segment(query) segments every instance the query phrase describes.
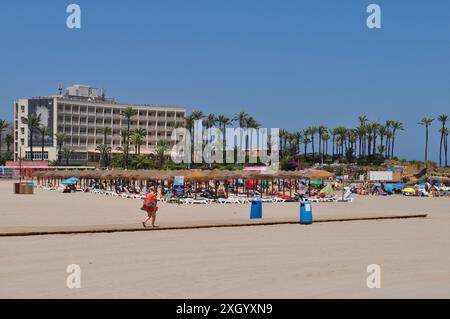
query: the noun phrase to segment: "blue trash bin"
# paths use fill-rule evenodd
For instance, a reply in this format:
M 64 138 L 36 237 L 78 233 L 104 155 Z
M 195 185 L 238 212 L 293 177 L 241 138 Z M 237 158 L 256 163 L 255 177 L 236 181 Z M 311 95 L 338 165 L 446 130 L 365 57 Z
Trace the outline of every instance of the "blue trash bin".
M 312 224 L 313 220 L 312 215 L 312 211 L 311 202 L 309 201 L 302 201 L 300 204 L 300 223 L 303 224 Z
M 256 198 L 251 201 L 251 206 L 250 219 L 261 219 L 262 217 L 262 202 L 260 198 Z

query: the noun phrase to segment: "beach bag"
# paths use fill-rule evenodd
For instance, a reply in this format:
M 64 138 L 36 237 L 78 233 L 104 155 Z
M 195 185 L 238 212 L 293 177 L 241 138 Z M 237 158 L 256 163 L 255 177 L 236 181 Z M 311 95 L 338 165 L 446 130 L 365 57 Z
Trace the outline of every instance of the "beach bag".
M 156 195 L 152 194 L 148 194 L 145 199 L 143 203 L 143 205 L 141 209 L 142 210 L 153 212 L 157 211 L 157 199 Z

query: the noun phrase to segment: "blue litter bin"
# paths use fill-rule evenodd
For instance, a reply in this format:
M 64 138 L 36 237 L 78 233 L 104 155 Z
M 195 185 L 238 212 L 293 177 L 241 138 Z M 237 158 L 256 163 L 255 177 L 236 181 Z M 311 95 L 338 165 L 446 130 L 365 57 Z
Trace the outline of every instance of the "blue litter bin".
M 300 223 L 303 224 L 312 224 L 313 221 L 312 214 L 311 202 L 309 201 L 302 201 L 300 204 Z
M 262 217 L 262 202 L 260 198 L 256 198 L 251 201 L 251 206 L 250 219 L 261 219 Z

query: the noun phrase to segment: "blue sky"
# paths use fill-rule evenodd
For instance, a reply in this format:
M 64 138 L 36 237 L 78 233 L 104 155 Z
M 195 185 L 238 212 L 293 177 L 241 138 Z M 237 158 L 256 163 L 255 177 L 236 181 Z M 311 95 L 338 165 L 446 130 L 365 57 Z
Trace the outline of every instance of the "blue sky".
M 372 120 L 398 119 L 404 123 L 406 130 L 400 133 L 396 144 L 398 156 L 423 159 L 424 129 L 416 124 L 424 115 L 435 116 L 450 112 L 450 2 L 445 0 L 421 1 L 406 0 L 386 1 L 333 0 L 311 1 L 196 0 L 60 1 L 17 1 L 0 3 L 0 118 L 12 118 L 13 99 L 54 93 L 59 80 L 66 85 L 81 83 L 106 88 L 108 95 L 115 96 L 119 101 L 187 106 L 188 110 L 199 109 L 206 113 L 224 113 L 230 116 L 241 110 L 251 113 L 263 126 L 297 130 L 311 125 L 356 126 L 358 115 L 365 114 Z M 71 3 L 80 4 L 82 11 L 82 30 L 71 30 L 66 27 L 66 6 Z M 382 30 L 369 30 L 366 26 L 366 8 L 372 2 L 382 7 Z M 431 127 L 430 158 L 436 160 L 438 152 L 438 122 Z

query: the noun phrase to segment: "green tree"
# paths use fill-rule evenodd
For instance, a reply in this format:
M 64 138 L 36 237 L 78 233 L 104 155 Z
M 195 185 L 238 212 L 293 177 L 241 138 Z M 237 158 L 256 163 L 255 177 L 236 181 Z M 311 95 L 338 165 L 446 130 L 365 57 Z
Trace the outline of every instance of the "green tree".
M 249 116 L 246 112 L 241 111 L 241 112 L 236 113 L 232 120 L 234 122 L 238 123 L 239 127 L 244 128 L 246 127 L 247 121 L 247 120 Z
M 2 141 L 2 135 L 4 131 L 8 128 L 8 122 L 7 124 L 6 120 L 0 119 L 0 155 L 1 157 Z
M 105 144 L 101 144 L 96 147 L 97 152 L 98 150 L 100 154 L 100 165 L 101 167 L 105 167 L 108 166 L 109 159 L 109 155 L 110 155 L 112 149 L 109 145 Z
M 61 164 L 62 156 L 62 148 L 65 142 L 67 136 L 66 135 L 64 132 L 57 132 L 55 135 L 58 148 L 58 160 L 59 164 Z
M 168 148 L 168 143 L 166 140 L 162 139 L 157 142 L 156 151 L 156 156 L 158 160 L 158 168 L 161 169 L 163 168 L 166 157 L 166 152 Z
M 448 165 L 448 160 L 447 162 L 448 156 L 448 136 L 450 131 L 449 128 L 445 127 L 440 129 L 440 132 L 443 136 L 443 146 L 445 158 L 445 167 L 449 166 Z
M 27 125 L 28 126 L 29 138 L 30 156 L 30 160 L 33 161 L 34 157 L 33 156 L 33 139 L 34 131 L 39 128 L 39 127 L 41 123 L 41 117 L 40 113 L 39 115 L 33 113 L 26 117 L 22 117 L 22 123 Z
M 441 122 L 442 126 L 440 130 L 441 135 L 440 136 L 440 143 L 439 160 L 439 166 L 442 166 L 442 152 L 444 145 L 444 136 L 447 120 L 448 122 L 448 116 L 444 114 L 443 114 L 438 117 L 438 121 Z
M 364 158 L 366 154 L 366 132 L 367 134 L 366 128 L 366 124 L 368 121 L 368 117 L 365 115 L 360 115 L 358 118 L 359 122 L 360 144 L 360 151 L 361 155 L 360 156 Z
M 41 126 L 37 128 L 37 129 L 41 136 L 41 159 L 43 162 L 44 158 L 45 139 L 48 135 L 49 135 L 50 131 L 48 127 L 41 125 Z
M 226 127 L 231 124 L 231 122 L 229 118 L 222 114 L 217 116 L 217 120 L 220 127 L 222 131 L 223 143 L 223 160 L 225 164 L 226 158 L 226 137 L 225 130 L 226 132 Z
M 111 134 L 112 132 L 112 128 L 107 126 L 106 126 L 102 128 L 100 128 L 100 132 L 102 132 L 103 136 L 103 144 L 108 144 L 107 141 L 107 136 Z
M 204 126 L 205 124 L 206 129 L 209 129 L 213 127 L 217 123 L 217 119 L 215 115 L 213 114 L 209 114 L 209 115 L 205 117 L 204 122 Z
M 434 119 L 429 117 L 424 117 L 418 124 L 425 126 L 425 162 L 427 162 L 428 158 L 428 148 L 429 130 L 429 126 L 431 126 Z
M 150 168 L 151 164 L 150 160 L 144 155 L 136 155 L 138 156 L 134 156 L 131 162 L 133 168 L 138 169 L 146 169 Z
M 142 145 L 147 134 L 147 131 L 143 128 L 138 128 L 132 132 L 131 141 L 135 146 L 135 154 L 140 155 L 141 151 L 141 145 Z
M 126 169 L 128 167 L 129 155 L 130 136 L 130 132 L 131 118 L 137 114 L 136 110 L 130 107 L 126 107 L 128 108 L 123 109 L 121 113 L 122 116 L 126 118 L 127 122 L 127 132 L 124 150 L 125 154 L 124 161 L 124 165 Z
M 392 159 L 394 156 L 394 152 L 395 140 L 397 131 L 402 130 L 404 130 L 403 123 L 399 122 L 401 121 L 394 120 L 391 122 L 392 134 L 391 153 L 390 158 Z
M 302 143 L 304 147 L 304 160 L 306 163 L 307 159 L 307 155 L 308 145 L 311 141 L 309 137 L 309 133 L 308 129 L 303 129 L 302 132 Z
M 69 148 L 64 148 L 62 151 L 62 156 L 65 160 L 66 166 L 69 166 L 69 162 L 72 157 L 73 153 L 73 150 Z
M 11 146 L 13 143 L 14 142 L 14 138 L 12 134 L 7 134 L 5 138 L 5 142 L 7 146 L 7 151 L 8 153 L 12 152 L 10 150 Z
M 319 132 L 318 127 L 312 126 L 308 128 L 309 133 L 311 137 L 312 153 L 312 160 L 314 164 L 315 162 L 315 138 L 314 140 L 315 135 Z

